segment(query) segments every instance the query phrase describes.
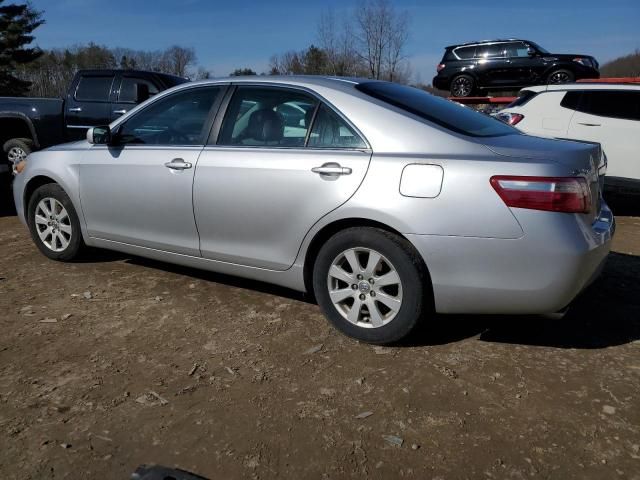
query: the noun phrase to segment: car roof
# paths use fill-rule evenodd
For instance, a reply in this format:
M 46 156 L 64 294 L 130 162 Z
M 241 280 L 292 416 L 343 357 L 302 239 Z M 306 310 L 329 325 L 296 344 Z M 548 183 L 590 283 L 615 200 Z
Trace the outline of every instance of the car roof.
M 352 91 L 356 85 L 367 82 L 378 82 L 378 80 L 352 77 L 321 76 L 311 75 L 251 75 L 249 76 L 236 76 L 203 80 L 180 85 L 180 87 L 186 88 L 190 85 L 203 85 L 226 84 L 230 83 L 235 84 L 278 84 L 310 88 L 319 87 L 329 88 L 334 90 L 347 91 Z
M 487 40 L 473 41 L 457 44 L 452 45 L 445 47 L 446 49 L 459 47 L 464 46 L 478 45 L 492 43 L 511 42 L 516 41 L 520 41 L 527 42 L 527 40 L 520 39 L 514 38 L 508 38 L 506 39 L 493 39 Z
M 640 84 L 624 83 L 590 83 L 576 83 L 552 85 L 544 85 L 528 87 L 521 89 L 538 93 L 548 91 L 570 91 L 593 90 L 623 90 L 640 91 Z

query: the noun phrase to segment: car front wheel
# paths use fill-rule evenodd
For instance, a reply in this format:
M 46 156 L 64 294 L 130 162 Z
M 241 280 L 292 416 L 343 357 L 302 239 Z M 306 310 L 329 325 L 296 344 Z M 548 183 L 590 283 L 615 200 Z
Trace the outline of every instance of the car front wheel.
M 426 313 L 425 288 L 427 284 L 424 268 L 418 254 L 410 243 L 401 237 L 380 229 L 367 227 L 358 227 L 342 231 L 331 237 L 320 250 L 314 268 L 313 276 L 314 292 L 322 311 L 335 327 L 344 333 L 359 340 L 375 344 L 387 344 L 396 342 L 408 336 L 417 326 Z
M 79 255 L 84 246 L 82 238 L 78 216 L 70 199 L 64 190 L 59 185 L 51 183 L 37 188 L 31 197 L 28 204 L 28 224 L 32 238 L 40 251 L 50 259 L 62 261 L 71 261 Z
M 563 70 L 557 70 L 550 73 L 547 78 L 547 84 L 561 84 L 573 82 L 575 78 L 574 74 L 571 71 L 562 69 Z

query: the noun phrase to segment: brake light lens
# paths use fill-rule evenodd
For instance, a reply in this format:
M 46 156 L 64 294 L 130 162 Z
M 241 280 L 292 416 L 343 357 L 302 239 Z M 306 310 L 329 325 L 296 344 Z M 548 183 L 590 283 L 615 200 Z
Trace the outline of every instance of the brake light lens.
M 445 68 L 445 64 L 443 63 L 437 65 L 437 72 L 439 72 L 443 69 Z
M 505 123 L 509 124 L 509 125 L 513 126 L 517 125 L 520 121 L 524 119 L 524 115 L 516 113 L 502 112 L 496 115 L 497 118 Z
M 492 186 L 507 206 L 512 207 L 547 211 L 571 213 L 589 213 L 591 209 L 591 196 L 588 184 L 584 178 L 576 177 L 541 177 L 519 176 L 494 176 L 489 180 Z

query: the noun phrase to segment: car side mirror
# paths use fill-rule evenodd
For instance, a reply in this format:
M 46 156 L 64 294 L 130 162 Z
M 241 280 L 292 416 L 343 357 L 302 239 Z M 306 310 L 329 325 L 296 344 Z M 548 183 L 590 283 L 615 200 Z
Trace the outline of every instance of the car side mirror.
M 534 49 L 530 48 L 528 48 L 527 53 L 528 56 L 530 57 L 534 57 L 538 54 L 537 53 Z
M 150 98 L 149 86 L 147 84 L 141 83 L 136 83 L 136 103 L 138 104 L 143 102 Z
M 112 137 L 111 131 L 109 126 L 99 126 L 88 129 L 86 137 L 87 141 L 91 144 L 102 145 L 107 145 L 111 143 Z

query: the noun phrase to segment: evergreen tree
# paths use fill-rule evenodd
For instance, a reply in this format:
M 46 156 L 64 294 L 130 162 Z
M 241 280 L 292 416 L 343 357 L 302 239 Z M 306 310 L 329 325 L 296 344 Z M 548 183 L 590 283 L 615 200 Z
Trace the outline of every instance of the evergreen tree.
M 14 75 L 17 66 L 27 64 L 37 59 L 43 54 L 39 48 L 26 48 L 35 39 L 31 34 L 35 29 L 44 23 L 41 12 L 35 10 L 28 4 L 15 4 L 3 5 L 6 0 L 0 0 L 0 95 L 21 96 L 28 92 L 31 82 L 21 80 Z

